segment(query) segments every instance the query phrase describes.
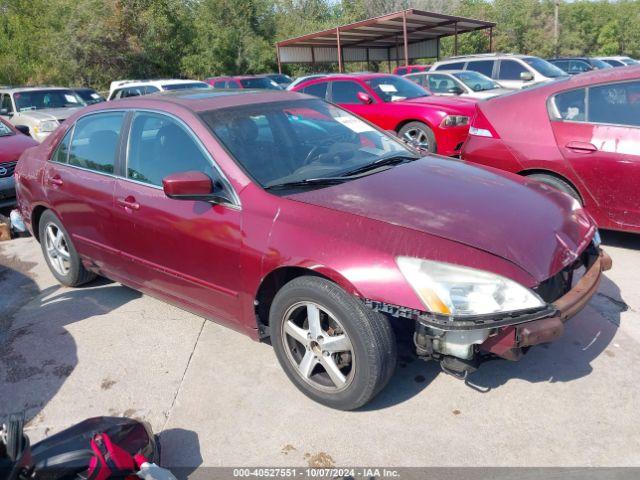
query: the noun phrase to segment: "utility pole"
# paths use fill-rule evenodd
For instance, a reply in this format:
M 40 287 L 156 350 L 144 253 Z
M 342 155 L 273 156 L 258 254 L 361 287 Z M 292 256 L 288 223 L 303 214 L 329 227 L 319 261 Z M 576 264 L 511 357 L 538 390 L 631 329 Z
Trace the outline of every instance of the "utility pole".
M 554 42 L 555 56 L 559 56 L 559 8 L 561 0 L 555 0 L 554 5 Z

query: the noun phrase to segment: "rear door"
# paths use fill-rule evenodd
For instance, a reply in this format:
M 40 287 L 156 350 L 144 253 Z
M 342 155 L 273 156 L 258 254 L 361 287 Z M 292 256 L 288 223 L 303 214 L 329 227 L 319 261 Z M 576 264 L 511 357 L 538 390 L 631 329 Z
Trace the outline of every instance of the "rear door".
M 239 254 L 241 243 L 241 213 L 239 200 L 210 155 L 188 126 L 175 117 L 156 112 L 140 111 L 133 116 L 127 146 L 126 163 L 115 187 L 115 225 L 126 268 L 127 279 L 143 291 L 150 291 L 199 313 L 214 317 L 226 323 L 235 323 L 240 316 L 239 292 L 242 286 L 239 271 Z M 176 200 L 166 197 L 162 188 L 162 181 L 167 175 L 187 171 L 200 171 L 210 176 L 216 188 L 230 199 L 229 203 L 213 205 L 205 201 Z
M 640 194 L 637 189 L 640 176 L 640 80 L 600 85 L 556 94 L 550 102 L 552 125 L 558 146 L 565 157 L 580 176 L 601 209 L 606 210 L 610 221 L 620 226 L 640 226 Z
M 119 150 L 125 115 L 125 111 L 106 111 L 81 117 L 62 140 L 45 166 L 44 180 L 48 200 L 69 233 L 79 254 L 92 260 L 102 269 L 109 271 L 117 256 L 117 248 L 112 242 L 113 208 L 113 193 L 115 185 L 114 169 Z

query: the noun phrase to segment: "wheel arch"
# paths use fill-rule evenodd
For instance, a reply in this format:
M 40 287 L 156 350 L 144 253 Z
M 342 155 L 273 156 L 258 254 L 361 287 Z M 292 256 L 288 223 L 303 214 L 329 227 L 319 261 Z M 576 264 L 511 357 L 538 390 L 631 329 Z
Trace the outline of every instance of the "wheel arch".
M 571 180 L 565 176 L 554 171 L 545 169 L 537 168 L 533 168 L 531 169 L 526 169 L 519 172 L 518 171 L 518 175 L 527 177 L 536 174 L 541 174 L 550 176 L 567 183 L 570 187 L 574 189 L 579 196 L 583 204 L 585 199 L 584 195 L 581 191 L 579 187 Z
M 39 204 L 35 206 L 32 210 L 31 215 L 31 223 L 33 234 L 35 238 L 38 242 L 40 241 L 39 234 L 39 223 L 42 216 L 45 211 L 50 209 L 48 206 Z
M 398 132 L 406 125 L 413 122 L 414 122 L 422 123 L 428 126 L 433 132 L 435 127 L 433 125 L 430 121 L 424 118 L 414 118 L 410 119 L 404 119 L 396 126 L 394 130 Z

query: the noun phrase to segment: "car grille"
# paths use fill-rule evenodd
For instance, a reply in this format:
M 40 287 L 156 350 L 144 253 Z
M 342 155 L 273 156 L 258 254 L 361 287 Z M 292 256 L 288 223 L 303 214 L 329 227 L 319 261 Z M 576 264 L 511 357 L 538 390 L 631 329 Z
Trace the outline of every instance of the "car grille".
M 17 162 L 7 162 L 9 163 L 4 163 L 0 164 L 0 178 L 11 177 L 14 173 Z
M 569 265 L 552 277 L 544 281 L 533 290 L 547 303 L 552 303 L 570 291 L 572 287 L 587 270 L 591 267 L 598 257 L 599 253 L 598 248 L 592 244 L 585 249 L 577 260 Z

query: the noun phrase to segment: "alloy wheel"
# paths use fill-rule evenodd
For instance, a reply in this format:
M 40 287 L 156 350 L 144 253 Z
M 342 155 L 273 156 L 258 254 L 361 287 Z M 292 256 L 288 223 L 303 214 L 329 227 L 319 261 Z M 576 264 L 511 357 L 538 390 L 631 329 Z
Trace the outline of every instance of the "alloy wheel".
M 341 391 L 347 388 L 353 379 L 355 372 L 355 358 L 352 344 L 343 326 L 333 314 L 314 302 L 299 302 L 290 307 L 285 314 L 281 336 L 287 356 L 302 379 L 314 387 L 324 391 L 333 392 Z
M 427 134 L 422 130 L 418 128 L 411 128 L 404 133 L 405 140 L 409 142 L 412 146 L 418 147 L 427 151 L 429 147 L 429 140 Z
M 51 265 L 59 275 L 66 276 L 69 272 L 71 267 L 70 260 L 70 254 L 68 244 L 65 236 L 61 229 L 54 223 L 48 223 L 45 228 L 46 235 L 45 238 L 45 245 L 48 258 Z

